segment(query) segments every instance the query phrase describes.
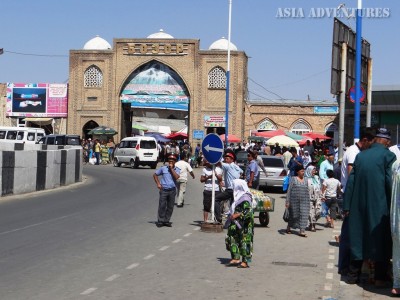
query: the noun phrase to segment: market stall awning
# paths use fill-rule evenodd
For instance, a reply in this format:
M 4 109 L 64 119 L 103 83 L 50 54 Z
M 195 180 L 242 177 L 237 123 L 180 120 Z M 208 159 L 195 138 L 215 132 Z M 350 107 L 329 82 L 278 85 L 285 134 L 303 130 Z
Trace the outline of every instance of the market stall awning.
M 32 122 L 33 123 L 37 125 L 48 125 L 52 124 L 53 118 L 25 118 L 24 121 Z

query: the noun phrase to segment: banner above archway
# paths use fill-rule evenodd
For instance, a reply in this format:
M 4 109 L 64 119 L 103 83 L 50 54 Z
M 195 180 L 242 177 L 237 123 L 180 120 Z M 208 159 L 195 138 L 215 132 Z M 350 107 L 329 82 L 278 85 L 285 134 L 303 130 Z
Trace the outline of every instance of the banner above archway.
M 120 99 L 122 103 L 130 103 L 131 107 L 140 108 L 149 108 L 162 109 L 181 110 L 188 111 L 189 94 L 185 85 L 182 79 L 177 73 L 167 66 L 159 62 L 153 61 L 140 67 L 128 78 L 127 83 L 124 87 L 121 94 Z

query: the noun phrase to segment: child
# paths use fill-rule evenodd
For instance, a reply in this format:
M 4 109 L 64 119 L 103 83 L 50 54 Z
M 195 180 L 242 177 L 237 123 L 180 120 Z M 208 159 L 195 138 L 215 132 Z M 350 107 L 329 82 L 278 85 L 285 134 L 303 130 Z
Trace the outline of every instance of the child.
M 336 220 L 336 215 L 338 208 L 337 196 L 340 195 L 341 189 L 341 185 L 338 180 L 334 178 L 334 174 L 333 170 L 327 170 L 326 172 L 328 179 L 324 180 L 322 190 L 322 201 L 324 201 L 329 209 L 329 213 L 326 218 L 327 220 L 326 227 L 334 228 L 334 220 Z

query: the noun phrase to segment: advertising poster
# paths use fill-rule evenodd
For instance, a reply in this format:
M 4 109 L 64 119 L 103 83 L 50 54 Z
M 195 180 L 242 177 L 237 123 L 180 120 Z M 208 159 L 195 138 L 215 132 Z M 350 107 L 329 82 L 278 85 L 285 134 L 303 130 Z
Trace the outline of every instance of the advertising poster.
M 68 105 L 67 91 L 68 89 L 67 84 L 27 83 L 7 83 L 7 97 L 6 116 L 39 117 L 67 117 Z

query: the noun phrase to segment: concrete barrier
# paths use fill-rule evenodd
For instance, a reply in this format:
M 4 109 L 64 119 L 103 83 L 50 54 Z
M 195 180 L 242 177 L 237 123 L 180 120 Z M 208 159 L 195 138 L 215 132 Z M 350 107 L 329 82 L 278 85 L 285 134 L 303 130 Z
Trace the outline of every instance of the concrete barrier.
M 20 194 L 55 188 L 82 181 L 82 148 L 73 146 L 44 145 L 30 144 L 22 144 L 0 143 L 0 186 L 1 196 Z

